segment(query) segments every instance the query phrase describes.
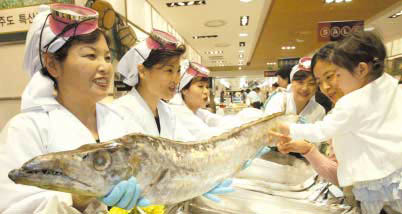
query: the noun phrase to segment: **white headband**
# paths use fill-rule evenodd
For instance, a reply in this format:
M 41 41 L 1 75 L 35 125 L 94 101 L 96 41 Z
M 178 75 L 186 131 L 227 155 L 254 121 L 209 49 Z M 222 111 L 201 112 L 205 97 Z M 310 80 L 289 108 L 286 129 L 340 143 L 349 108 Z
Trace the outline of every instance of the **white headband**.
M 178 89 L 180 93 L 184 87 L 185 87 L 194 77 L 203 75 L 201 76 L 209 77 L 210 72 L 208 69 L 197 63 L 190 62 L 188 59 L 182 61 L 180 66 L 181 78 L 179 87 Z M 188 70 L 191 69 L 193 70 Z
M 26 111 L 32 108 L 48 104 L 49 98 L 53 98 L 54 87 L 53 83 L 54 82 L 47 77 L 43 76 L 40 72 L 42 68 L 39 57 L 39 44 L 42 28 L 46 19 L 50 13 L 50 7 L 46 5 L 41 5 L 39 8 L 39 13 L 35 17 L 27 35 L 23 67 L 23 70 L 29 74 L 31 78 L 22 95 L 21 104 L 21 111 Z M 47 21 L 43 29 L 41 47 L 42 51 L 46 51 L 45 46 L 57 36 L 51 30 Z M 68 38 L 61 37 L 57 39 L 48 47 L 47 52 L 54 53 L 63 46 Z
M 307 71 L 307 70 L 311 71 L 311 59 L 312 58 L 304 57 L 299 60 L 298 64 L 294 65 L 292 68 L 290 75 L 290 81 L 292 81 L 295 74 L 297 72 L 301 70 L 303 70 Z
M 146 41 L 147 40 L 144 40 L 130 49 L 122 58 L 119 62 L 117 67 L 117 71 L 123 76 L 126 78 L 122 81 L 125 83 L 131 86 L 135 86 L 138 82 L 138 65 L 143 63 L 149 56 L 152 49 L 148 48 Z

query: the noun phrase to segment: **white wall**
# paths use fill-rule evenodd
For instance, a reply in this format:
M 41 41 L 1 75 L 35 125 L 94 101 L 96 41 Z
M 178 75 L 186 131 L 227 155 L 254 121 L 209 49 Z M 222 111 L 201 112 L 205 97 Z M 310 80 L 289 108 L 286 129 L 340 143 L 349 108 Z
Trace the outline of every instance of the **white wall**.
M 19 98 L 22 93 L 24 88 L 28 81 L 28 74 L 22 71 L 23 56 L 24 50 L 24 44 L 11 44 L 7 45 L 0 45 L 0 108 L 0 130 L 10 118 L 19 112 L 20 106 L 20 102 Z

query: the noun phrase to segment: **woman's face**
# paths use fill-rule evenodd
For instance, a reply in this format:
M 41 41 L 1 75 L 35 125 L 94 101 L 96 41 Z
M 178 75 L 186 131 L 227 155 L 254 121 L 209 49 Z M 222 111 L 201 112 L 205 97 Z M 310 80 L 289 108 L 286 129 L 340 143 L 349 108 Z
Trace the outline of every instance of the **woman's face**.
M 314 68 L 314 74 L 316 78 L 316 80 L 320 88 L 321 92 L 325 95 L 330 99 L 332 103 L 336 103 L 344 94 L 340 88 L 338 86 L 337 76 L 336 73 L 338 68 L 339 70 L 339 67 L 332 63 L 330 63 L 326 61 L 318 60 Z
M 296 102 L 305 103 L 309 101 L 313 95 L 315 95 L 317 88 L 316 82 L 315 81 L 311 74 L 310 76 L 303 80 L 293 80 L 291 85 L 292 91 L 295 101 Z
M 189 88 L 182 91 L 185 103 L 189 106 L 190 106 L 196 109 L 203 108 L 205 108 L 208 102 L 209 92 L 209 85 L 207 81 L 194 81 L 196 82 L 192 82 Z
M 81 43 L 73 44 L 68 51 L 66 59 L 62 62 L 55 61 L 56 72 L 51 73 L 56 79 L 58 83 L 58 89 L 59 93 L 72 97 L 87 99 L 98 101 L 107 96 L 110 85 L 113 72 L 111 61 L 111 57 L 108 45 L 103 35 L 101 35 L 96 42 L 91 44 Z
M 144 71 L 140 73 L 140 84 L 144 87 L 156 98 L 165 100 L 169 100 L 175 95 L 177 86 L 178 86 L 180 79 L 180 57 L 179 56 L 168 59 L 165 63 L 153 65 L 150 69 L 143 67 Z

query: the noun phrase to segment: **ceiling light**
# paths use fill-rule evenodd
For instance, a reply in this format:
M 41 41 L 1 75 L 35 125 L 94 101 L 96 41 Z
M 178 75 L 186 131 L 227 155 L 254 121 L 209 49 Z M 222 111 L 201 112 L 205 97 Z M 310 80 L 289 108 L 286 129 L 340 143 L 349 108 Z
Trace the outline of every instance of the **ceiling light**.
M 244 58 L 244 54 L 240 54 L 239 56 L 240 58 Z
M 389 17 L 390 18 L 396 18 L 402 15 L 402 10 L 398 12 Z
M 238 67 L 239 70 L 241 70 L 241 67 Z
M 244 53 L 244 50 L 239 50 L 240 53 Z
M 240 19 L 240 26 L 247 26 L 249 22 L 249 16 L 241 16 Z
M 376 28 L 371 26 L 369 27 L 364 28 L 364 31 L 372 31 Z
M 324 0 L 324 3 L 328 4 L 335 3 L 333 2 L 337 3 L 352 2 L 352 0 Z
M 245 47 L 245 42 L 239 42 L 239 46 L 241 47 Z
M 239 36 L 242 37 L 247 37 L 249 35 L 246 33 L 240 33 Z
M 209 20 L 211 21 L 207 21 L 207 22 L 203 24 L 207 27 L 220 27 L 226 25 L 226 22 L 223 20 Z

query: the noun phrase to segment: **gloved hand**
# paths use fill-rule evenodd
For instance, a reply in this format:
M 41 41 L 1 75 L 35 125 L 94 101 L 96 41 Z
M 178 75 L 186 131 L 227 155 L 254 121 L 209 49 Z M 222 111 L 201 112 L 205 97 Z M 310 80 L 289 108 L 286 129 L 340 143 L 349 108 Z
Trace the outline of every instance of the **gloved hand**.
M 243 165 L 242 170 L 243 170 L 249 167 L 254 159 L 257 158 L 258 158 L 271 151 L 272 150 L 268 147 L 266 146 L 264 147 L 258 151 L 253 159 L 247 160 L 245 164 Z
M 203 196 L 217 203 L 219 203 L 221 200 L 215 195 L 218 194 L 223 194 L 231 192 L 234 192 L 234 190 L 231 185 L 232 185 L 232 179 L 227 179 L 225 180 L 216 186 L 208 192 L 203 194 Z
M 105 196 L 98 199 L 101 201 L 105 204 L 109 206 L 116 206 L 123 209 L 127 210 L 131 210 L 134 206 L 146 206 L 150 205 L 150 203 L 147 199 L 140 197 L 141 191 L 139 184 L 137 182 L 135 177 L 131 177 L 129 180 L 125 180 L 120 182 L 115 186 L 113 187 L 112 191 Z

